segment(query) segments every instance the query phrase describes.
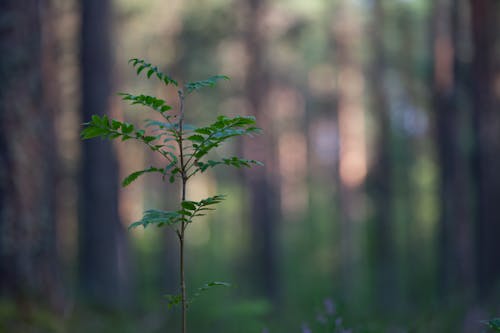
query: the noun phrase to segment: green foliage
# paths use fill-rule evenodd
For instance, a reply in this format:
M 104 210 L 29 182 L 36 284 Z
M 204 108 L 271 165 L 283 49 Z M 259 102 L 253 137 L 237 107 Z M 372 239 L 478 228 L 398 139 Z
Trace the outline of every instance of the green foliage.
M 141 220 L 135 222 L 130 225 L 128 229 L 132 229 L 141 226 L 145 228 L 150 224 L 154 224 L 160 227 L 164 225 L 173 225 L 177 224 L 185 219 L 182 214 L 175 211 L 167 211 L 151 209 L 145 211 Z
M 495 318 L 487 321 L 483 321 L 484 324 L 488 325 L 488 327 L 495 331 L 500 332 L 500 318 Z
M 202 294 L 209 290 L 210 290 L 214 287 L 230 287 L 231 285 L 230 283 L 226 282 L 217 281 L 214 281 L 207 283 L 197 289 L 196 291 L 191 297 L 188 302 L 189 304 L 193 303 L 194 300 Z
M 127 186 L 146 173 L 159 173 L 164 181 L 168 179 L 171 184 L 180 179 L 182 186 L 181 200 L 177 209 L 169 211 L 153 209 L 146 210 L 140 220 L 132 223 L 128 229 L 145 228 L 150 225 L 167 226 L 175 230 L 179 240 L 181 280 L 180 286 L 181 292 L 176 295 L 166 295 L 169 308 L 180 304 L 182 308 L 182 332 L 185 333 L 185 317 L 188 304 L 202 293 L 215 286 L 230 286 L 225 282 L 210 282 L 199 288 L 192 296 L 191 300 L 187 300 L 184 276 L 184 239 L 186 230 L 196 217 L 204 216 L 207 211 L 214 210 L 214 206 L 224 200 L 224 195 L 217 195 L 198 201 L 186 200 L 186 185 L 189 179 L 197 173 L 221 165 L 239 168 L 263 164 L 255 160 L 250 160 L 237 157 L 223 157 L 218 161 L 204 159 L 210 152 L 231 138 L 235 137 L 260 133 L 254 117 L 242 116 L 230 117 L 219 115 L 214 122 L 205 127 L 195 127 L 184 123 L 184 91 L 190 93 L 205 87 L 214 87 L 219 80 L 228 80 L 228 76 L 216 75 L 205 80 L 186 83 L 178 92 L 180 108 L 177 112 L 165 101 L 157 97 L 143 94 L 135 95 L 128 93 L 121 93 L 122 99 L 130 104 L 143 106 L 154 111 L 160 119 L 144 119 L 144 129 L 109 117 L 95 115 L 86 123 L 81 135 L 82 139 L 90 139 L 98 137 L 105 139 L 114 139 L 121 138 L 122 142 L 132 139 L 141 143 L 164 158 L 165 163 L 162 167 L 154 166 L 133 172 L 123 180 L 122 185 Z M 148 79 L 153 75 L 166 85 L 179 86 L 178 82 L 151 64 L 141 59 L 134 58 L 129 61 L 139 75 L 144 72 Z
M 237 116 L 232 118 L 222 115 L 218 116 L 215 122 L 205 127 L 198 127 L 186 126 L 180 127 L 180 118 L 166 113 L 172 109 L 164 100 L 149 95 L 133 95 L 126 93 L 121 93 L 123 100 L 148 107 L 159 113 L 165 121 L 146 119 L 144 128 L 138 128 L 134 125 L 114 119 L 110 119 L 105 115 L 101 116 L 93 115 L 90 121 L 86 123 L 81 135 L 83 139 L 89 139 L 97 137 L 108 139 L 120 138 L 124 141 L 132 139 L 142 142 L 151 150 L 161 154 L 169 162 L 162 168 L 152 166 L 148 169 L 138 171 L 131 174 L 122 182 L 123 186 L 129 185 L 140 176 L 146 173 L 158 172 L 172 183 L 178 178 L 187 179 L 199 172 L 203 172 L 218 165 L 232 166 L 239 168 L 263 164 L 257 161 L 233 157 L 222 158 L 218 161 L 209 160 L 205 161 L 201 160 L 205 156 L 230 138 L 239 136 L 257 134 L 261 131 L 256 125 L 255 118 L 248 116 Z M 181 166 L 179 157 L 181 148 L 185 162 Z
M 132 173 L 123 180 L 122 185 L 123 187 L 127 186 L 137 179 L 140 176 L 146 173 L 149 173 L 158 172 L 164 175 L 165 175 L 166 171 L 165 169 L 161 169 L 153 167 L 150 167 L 150 168 L 138 171 Z
M 186 83 L 184 86 L 187 92 L 187 94 L 205 87 L 214 87 L 219 80 L 229 80 L 229 77 L 228 77 L 224 75 L 215 75 L 205 80 Z
M 178 82 L 160 71 L 157 66 L 154 66 L 144 60 L 135 58 L 129 60 L 129 62 L 136 70 L 137 76 L 143 71 L 145 70 L 148 80 L 153 74 L 166 85 L 172 84 L 173 85 L 178 86 Z
M 166 104 L 164 100 L 156 98 L 157 97 L 141 94 L 136 96 L 128 93 L 119 93 L 124 101 L 130 101 L 130 104 L 133 105 L 138 104 L 149 107 L 155 111 L 162 113 L 171 110 L 172 108 L 171 106 Z
M 155 210 L 151 209 L 144 212 L 142 219 L 131 224 L 128 229 L 132 229 L 141 226 L 145 228 L 149 225 L 153 224 L 159 227 L 166 225 L 171 226 L 181 223 L 191 223 L 194 217 L 204 216 L 203 212 L 215 209 L 207 207 L 219 203 L 224 199 L 224 195 L 218 195 L 198 201 L 182 201 L 180 209 L 176 211 L 171 211 Z
M 233 118 L 229 118 L 225 116 L 219 116 L 215 122 L 206 127 L 197 128 L 193 130 L 194 134 L 187 137 L 187 140 L 191 141 L 194 150 L 192 154 L 197 160 L 205 155 L 214 148 L 215 148 L 228 139 L 232 137 L 252 134 L 261 132 L 259 128 L 255 127 L 255 118 L 251 117 L 237 116 Z
M 230 287 L 231 285 L 230 283 L 218 281 L 214 281 L 205 284 L 201 287 L 199 287 L 196 291 L 187 301 L 188 306 L 193 303 L 193 301 L 205 292 L 213 288 L 214 287 Z M 168 300 L 167 304 L 169 309 L 176 306 L 180 305 L 182 301 L 182 298 L 180 294 L 172 295 L 167 294 L 163 296 Z
M 260 162 L 255 160 L 251 160 L 243 159 L 236 157 L 233 157 L 229 158 L 224 158 L 220 161 L 217 161 L 209 160 L 205 162 L 197 162 L 197 164 L 201 172 L 203 172 L 209 168 L 211 168 L 221 164 L 230 165 L 238 168 L 245 167 L 250 167 L 253 165 L 251 164 L 258 165 L 264 165 Z
M 192 222 L 192 217 L 203 216 L 205 215 L 201 212 L 205 211 L 214 210 L 214 208 L 210 208 L 207 206 L 211 206 L 220 203 L 226 197 L 223 195 L 215 195 L 217 196 L 210 197 L 197 202 L 198 201 L 182 201 L 181 204 L 182 210 L 178 211 L 182 214 L 189 217 L 187 221 L 188 223 Z
M 180 294 L 171 295 L 168 294 L 163 296 L 167 299 L 167 305 L 170 310 L 171 308 L 181 304 L 182 300 L 182 295 Z

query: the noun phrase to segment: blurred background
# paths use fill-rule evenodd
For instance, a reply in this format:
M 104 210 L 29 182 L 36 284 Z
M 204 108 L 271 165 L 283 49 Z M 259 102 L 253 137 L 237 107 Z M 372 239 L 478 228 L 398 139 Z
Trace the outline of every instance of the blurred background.
M 133 57 L 143 58 L 183 82 L 200 80 L 215 74 L 227 74 L 232 80 L 190 96 L 187 102 L 188 122 L 203 126 L 219 115 L 254 115 L 265 132 L 257 138 L 233 141 L 222 148 L 221 154 L 237 154 L 266 163 L 252 170 L 215 169 L 192 180 L 187 195 L 193 200 L 220 193 L 229 197 L 212 215 L 193 224 L 187 236 L 187 280 L 191 291 L 209 281 L 229 281 L 233 287 L 209 291 L 190 306 L 188 330 L 194 332 L 334 332 L 323 324 L 339 318 L 355 332 L 483 332 L 481 321 L 500 314 L 500 3 L 495 0 L 61 0 L 1 0 L 0 13 L 0 333 L 43 332 L 150 333 L 179 331 L 179 310 L 168 311 L 163 294 L 178 292 L 176 237 L 164 229 L 125 230 L 146 208 L 172 209 L 178 199 L 178 185 L 163 184 L 153 174 L 121 190 L 119 180 L 133 171 L 162 162 L 137 143 L 79 139 L 80 126 L 94 114 L 103 114 L 137 124 L 149 115 L 121 101 L 118 92 L 158 95 L 176 107 L 176 93 L 155 81 L 137 77 L 127 61 Z

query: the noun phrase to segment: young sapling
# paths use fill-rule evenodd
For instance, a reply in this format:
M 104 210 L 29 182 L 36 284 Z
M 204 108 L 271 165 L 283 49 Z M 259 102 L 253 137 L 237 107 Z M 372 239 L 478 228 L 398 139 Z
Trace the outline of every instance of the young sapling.
M 199 289 L 188 300 L 185 273 L 185 247 L 186 231 L 195 218 L 204 215 L 224 199 L 224 195 L 216 195 L 199 201 L 187 200 L 186 187 L 190 179 L 194 176 L 216 166 L 223 165 L 240 168 L 261 165 L 259 161 L 245 159 L 234 156 L 213 160 L 206 157 L 210 152 L 231 138 L 240 136 L 256 134 L 261 131 L 256 125 L 255 117 L 243 116 L 228 117 L 220 114 L 210 125 L 199 127 L 185 126 L 185 97 L 202 88 L 215 86 L 219 80 L 228 80 L 228 76 L 216 75 L 202 81 L 190 82 L 180 85 L 178 81 L 160 71 L 157 67 L 141 59 L 133 58 L 129 62 L 136 70 L 136 75 L 145 74 L 148 80 L 152 77 L 159 79 L 166 86 L 172 85 L 178 88 L 179 109 L 175 111 L 165 100 L 152 96 L 140 94 L 121 93 L 122 99 L 133 105 L 141 105 L 160 116 L 160 120 L 145 119 L 143 128 L 103 116 L 93 115 L 90 121 L 86 123 L 81 135 L 84 140 L 99 137 L 109 139 L 136 140 L 165 160 L 164 165 L 156 166 L 133 172 L 123 180 L 122 185 L 126 187 L 143 174 L 150 173 L 160 174 L 163 181 L 171 183 L 180 182 L 180 199 L 176 209 L 169 211 L 153 209 L 146 210 L 140 220 L 131 224 L 128 229 L 140 227 L 146 228 L 150 225 L 166 226 L 174 230 L 178 239 L 180 262 L 179 268 L 180 284 L 180 294 L 168 296 L 169 308 L 180 303 L 181 309 L 181 333 L 186 333 L 186 324 L 188 306 L 192 299 L 207 289 L 214 286 L 228 286 L 226 282 L 209 282 Z

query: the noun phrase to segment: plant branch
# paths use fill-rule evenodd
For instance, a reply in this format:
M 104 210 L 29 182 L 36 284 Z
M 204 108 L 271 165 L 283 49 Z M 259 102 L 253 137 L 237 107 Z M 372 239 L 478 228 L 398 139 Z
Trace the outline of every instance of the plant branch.
M 187 302 L 186 297 L 185 269 L 184 264 L 184 248 L 185 232 L 187 224 L 183 219 L 181 226 L 179 239 L 180 245 L 180 277 L 181 299 L 182 308 L 181 331 L 182 333 L 186 333 Z M 186 200 L 186 184 L 187 180 L 186 173 L 186 166 L 184 163 L 183 136 L 184 107 L 184 95 L 182 90 L 179 90 L 178 93 L 180 105 L 179 127 L 178 132 L 179 130 L 178 140 L 180 160 L 180 169 L 182 184 L 181 200 L 184 201 Z

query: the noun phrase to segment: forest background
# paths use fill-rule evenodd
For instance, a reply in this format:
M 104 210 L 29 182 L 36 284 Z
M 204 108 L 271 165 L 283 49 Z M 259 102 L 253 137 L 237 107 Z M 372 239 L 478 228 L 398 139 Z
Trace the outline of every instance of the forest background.
M 122 102 L 117 92 L 150 92 L 172 101 L 176 93 L 151 81 L 139 80 L 126 62 L 133 57 L 144 58 L 183 82 L 196 81 L 214 74 L 229 75 L 231 79 L 188 100 L 191 121 L 201 125 L 219 114 L 256 116 L 264 135 L 223 147 L 228 152 L 241 152 L 245 157 L 263 161 L 266 166 L 246 171 L 222 169 L 202 175 L 188 190 L 194 200 L 218 193 L 228 194 L 227 203 L 205 220 L 195 223 L 187 240 L 189 285 L 197 286 L 212 280 L 230 281 L 234 287 L 207 293 L 189 308 L 192 332 L 321 332 L 327 315 L 338 317 L 356 332 L 479 332 L 486 328 L 479 321 L 500 315 L 500 3 L 495 0 L 200 0 L 81 0 L 1 0 L 0 9 L 0 332 L 169 332 L 177 329 L 178 311 L 167 311 L 163 294 L 177 292 L 177 256 L 174 236 L 165 230 L 126 231 L 127 226 L 149 208 L 168 209 L 178 198 L 178 187 L 161 185 L 153 176 L 145 176 L 127 188 L 120 189 L 120 178 L 155 163 L 154 157 L 133 144 L 80 140 L 81 124 L 96 113 L 132 122 L 142 119 L 137 110 Z

